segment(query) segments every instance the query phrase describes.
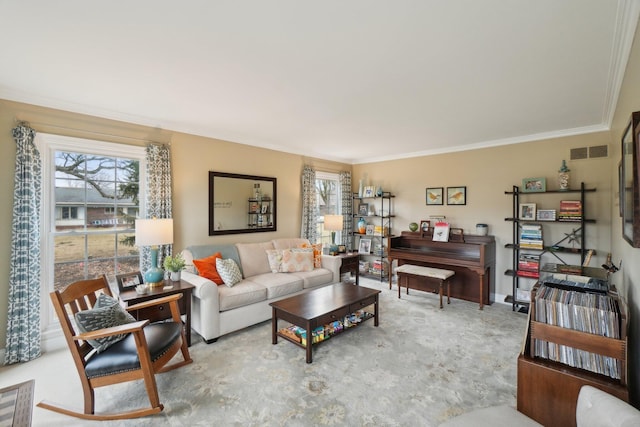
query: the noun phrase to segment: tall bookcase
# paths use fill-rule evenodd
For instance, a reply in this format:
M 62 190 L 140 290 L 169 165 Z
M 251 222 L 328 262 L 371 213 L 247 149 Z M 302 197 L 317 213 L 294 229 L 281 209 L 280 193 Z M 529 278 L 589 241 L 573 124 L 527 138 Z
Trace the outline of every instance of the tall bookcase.
M 357 192 L 353 194 L 353 220 L 354 228 L 353 237 L 354 251 L 358 251 L 360 267 L 359 275 L 377 278 L 381 281 L 387 280 L 390 270 L 388 259 L 388 237 L 392 236 L 392 221 L 395 216 L 393 212 L 393 200 L 395 196 L 389 192 L 383 192 L 382 194 L 370 197 L 360 197 Z M 369 239 L 371 243 L 369 253 L 364 253 L 359 251 L 362 239 Z M 364 234 L 358 230 L 358 222 L 361 218 L 367 223 Z M 366 204 L 366 212 L 361 213 L 360 208 Z
M 540 286 L 536 285 L 533 289 L 527 330 L 522 351 L 518 358 L 517 379 L 517 409 L 534 420 L 546 426 L 576 426 L 575 418 L 577 397 L 581 387 L 585 385 L 596 387 L 625 401 L 629 402 L 629 393 L 627 383 L 627 326 L 630 322 L 624 300 L 617 295 L 614 288 L 608 294 L 619 309 L 619 321 L 620 338 L 612 338 L 554 325 L 537 320 L 535 298 Z M 537 340 L 564 346 L 617 360 L 620 366 L 620 378 L 616 378 L 584 369 L 573 367 L 568 364 L 536 356 L 535 346 Z M 565 360 L 571 360 L 571 356 L 566 356 Z
M 588 253 L 596 253 L 586 248 L 586 225 L 595 223 L 595 219 L 587 217 L 588 207 L 586 195 L 597 190 L 593 188 L 586 188 L 584 183 L 580 183 L 580 187 L 567 190 L 549 190 L 542 192 L 522 192 L 518 186 L 513 186 L 511 191 L 504 192 L 512 197 L 512 215 L 504 220 L 512 222 L 512 242 L 504 246 L 513 250 L 511 268 L 506 270 L 505 274 L 512 277 L 512 294 L 507 297 L 506 301 L 511 303 L 513 311 L 528 312 L 530 297 L 530 289 L 538 278 L 541 271 L 545 272 L 545 265 L 552 265 L 549 260 L 562 264 L 575 264 L 578 259 L 580 265 L 584 264 Z M 520 206 L 523 201 L 531 202 L 549 209 L 559 209 L 558 205 L 551 206 L 543 204 L 554 194 L 566 200 L 574 200 L 578 198 L 581 204 L 581 216 L 573 220 L 562 220 L 557 217 L 525 219 L 520 217 Z M 523 227 L 539 227 L 542 244 L 537 248 L 523 243 Z M 565 237 L 551 242 L 544 237 L 546 227 L 564 227 L 563 231 L 570 231 Z M 539 258 L 537 271 L 520 269 L 523 260 L 527 255 Z M 579 247 L 568 247 L 568 241 L 578 232 L 580 239 Z

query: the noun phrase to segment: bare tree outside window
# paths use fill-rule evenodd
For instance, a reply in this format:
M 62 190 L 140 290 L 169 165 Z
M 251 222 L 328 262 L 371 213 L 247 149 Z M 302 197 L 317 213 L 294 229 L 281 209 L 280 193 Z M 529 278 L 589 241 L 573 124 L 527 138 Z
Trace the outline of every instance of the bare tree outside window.
M 135 220 L 139 211 L 139 160 L 61 151 L 55 151 L 55 224 L 52 228 L 54 241 L 54 287 L 61 290 L 65 285 L 74 281 L 106 274 L 118 274 L 139 270 L 139 251 L 134 245 L 135 237 Z

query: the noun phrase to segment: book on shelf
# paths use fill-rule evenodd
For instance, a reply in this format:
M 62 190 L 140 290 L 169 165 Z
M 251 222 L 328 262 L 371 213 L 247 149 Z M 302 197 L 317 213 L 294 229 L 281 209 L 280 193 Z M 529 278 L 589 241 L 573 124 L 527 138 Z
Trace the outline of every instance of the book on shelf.
M 581 201 L 574 201 L 564 200 L 560 202 L 560 207 L 559 212 L 557 218 L 560 221 L 580 221 L 582 218 L 582 205 Z
M 532 254 L 520 254 L 518 262 L 518 270 L 521 270 L 531 272 L 538 272 L 540 265 L 540 255 Z
M 522 277 L 531 278 L 535 278 L 535 279 L 539 278 L 539 272 L 537 271 L 532 271 L 517 269 L 519 270 L 515 273 L 519 276 Z

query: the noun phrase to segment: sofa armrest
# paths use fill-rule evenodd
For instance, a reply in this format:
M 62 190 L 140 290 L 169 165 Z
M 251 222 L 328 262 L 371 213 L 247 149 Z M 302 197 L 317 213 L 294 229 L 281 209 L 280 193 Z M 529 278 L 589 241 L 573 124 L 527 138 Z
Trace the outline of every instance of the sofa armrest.
M 192 273 L 187 271 L 182 271 L 181 276 L 181 280 L 185 281 L 194 286 L 193 295 L 198 298 L 203 300 L 206 299 L 218 299 L 218 292 L 217 287 L 218 285 L 209 279 Z
M 333 282 L 335 283 L 340 282 L 340 270 L 342 262 L 342 258 L 338 257 L 339 256 L 322 255 L 321 262 L 323 268 L 330 270 L 333 274 Z

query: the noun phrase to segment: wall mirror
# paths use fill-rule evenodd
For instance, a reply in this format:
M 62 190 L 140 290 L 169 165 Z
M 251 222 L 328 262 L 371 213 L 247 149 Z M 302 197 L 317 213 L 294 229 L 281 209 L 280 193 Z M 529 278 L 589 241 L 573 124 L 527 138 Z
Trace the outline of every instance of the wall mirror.
M 638 160 L 639 144 L 639 133 L 640 112 L 633 112 L 630 121 L 623 133 L 621 150 L 622 154 L 620 180 L 620 198 L 622 217 L 622 232 L 624 239 L 634 247 L 640 247 L 640 204 Z
M 277 182 L 276 178 L 209 171 L 209 235 L 218 235 L 246 233 L 276 231 Z

